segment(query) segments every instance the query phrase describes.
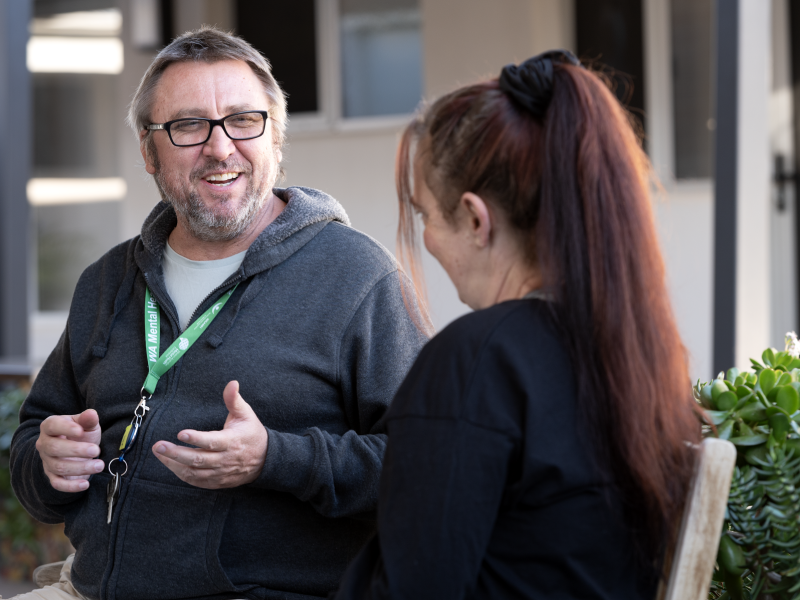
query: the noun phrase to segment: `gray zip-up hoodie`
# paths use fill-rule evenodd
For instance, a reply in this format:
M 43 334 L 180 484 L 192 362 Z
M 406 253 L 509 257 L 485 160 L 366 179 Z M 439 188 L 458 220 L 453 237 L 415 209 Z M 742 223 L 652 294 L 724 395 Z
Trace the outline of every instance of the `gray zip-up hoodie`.
M 144 298 L 147 285 L 162 307 L 161 352 L 180 334 L 176 311 L 165 290 L 161 264 L 163 248 L 177 221 L 172 207 L 159 203 L 145 222 L 141 236 L 117 246 L 85 271 L 76 288 L 65 332 L 37 378 L 25 404 L 11 450 L 12 483 L 20 500 L 36 519 L 49 523 L 66 522 L 66 532 L 77 551 L 72 572 L 73 585 L 88 598 L 139 600 L 221 598 L 319 598 L 334 589 L 347 564 L 374 529 L 373 514 L 385 441 L 381 417 L 426 338 L 408 313 L 418 309 L 393 257 L 373 239 L 350 228 L 346 214 L 334 199 L 313 189 L 274 190 L 288 205 L 249 248 L 240 269 L 198 307 L 194 319 L 237 282 L 242 282 L 226 305 L 194 345 L 159 382 L 135 446 L 126 456 L 129 465 L 111 524 L 106 524 L 108 472 L 92 476 L 88 491 L 75 494 L 56 491 L 46 477 L 35 445 L 41 422 L 50 415 L 75 414 L 92 407 L 98 412 L 102 429 L 101 458 L 107 462 L 117 456 L 121 437 L 133 414 L 147 372 L 144 337 Z M 159 439 L 176 442 L 180 429 L 221 430 L 227 415 L 221 392 L 233 378 L 270 434 L 264 471 L 254 483 L 234 489 L 208 491 L 182 482 L 150 452 Z M 412 306 L 404 304 L 402 285 Z

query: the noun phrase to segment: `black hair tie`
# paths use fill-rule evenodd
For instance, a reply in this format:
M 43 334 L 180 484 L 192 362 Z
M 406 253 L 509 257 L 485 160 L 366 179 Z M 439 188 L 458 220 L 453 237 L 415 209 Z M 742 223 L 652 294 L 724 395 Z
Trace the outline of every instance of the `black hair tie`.
M 538 117 L 543 117 L 553 95 L 553 62 L 560 63 L 567 63 L 577 66 L 581 66 L 580 61 L 570 52 L 566 50 L 553 50 L 535 56 L 518 65 L 508 64 L 502 70 L 499 79 L 499 87 L 517 103 Z

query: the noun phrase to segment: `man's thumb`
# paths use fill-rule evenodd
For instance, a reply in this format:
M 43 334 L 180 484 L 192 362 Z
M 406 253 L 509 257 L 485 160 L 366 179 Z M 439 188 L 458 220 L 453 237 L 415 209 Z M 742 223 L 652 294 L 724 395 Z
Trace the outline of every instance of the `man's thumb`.
M 231 416 L 242 418 L 249 416 L 252 411 L 249 406 L 239 393 L 239 382 L 234 380 L 227 384 L 223 392 L 223 399 L 228 410 Z
M 99 418 L 97 412 L 92 409 L 88 409 L 76 416 L 75 421 L 86 431 L 90 431 L 99 426 Z

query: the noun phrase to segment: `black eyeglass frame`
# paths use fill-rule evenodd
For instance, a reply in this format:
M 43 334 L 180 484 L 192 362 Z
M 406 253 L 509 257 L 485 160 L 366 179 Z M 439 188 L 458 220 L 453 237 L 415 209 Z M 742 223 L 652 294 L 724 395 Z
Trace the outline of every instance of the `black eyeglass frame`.
M 196 117 L 189 117 L 172 120 L 164 123 L 147 125 L 145 129 L 150 131 L 161 130 L 166 131 L 172 144 L 177 147 L 190 147 L 205 144 L 210 138 L 215 126 L 220 126 L 227 137 L 234 141 L 240 141 L 254 139 L 262 136 L 266 129 L 266 125 L 269 118 L 269 111 L 254 110 L 252 111 L 243 111 L 231 114 L 226 116 L 221 119 L 212 119 Z M 171 132 L 171 128 L 173 124 L 182 121 L 207 121 L 210 125 L 207 138 L 201 142 L 197 142 L 192 144 L 177 144 L 172 137 Z M 225 127 L 224 121 L 234 116 L 244 114 L 251 114 L 256 113 L 261 115 L 263 119 L 263 124 L 262 131 L 257 135 L 244 138 L 235 138 L 231 136 Z

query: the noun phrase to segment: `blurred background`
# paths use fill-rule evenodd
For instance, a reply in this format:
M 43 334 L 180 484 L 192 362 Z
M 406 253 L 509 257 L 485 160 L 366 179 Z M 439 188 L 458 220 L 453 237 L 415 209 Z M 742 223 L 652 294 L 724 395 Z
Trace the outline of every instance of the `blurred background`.
M 25 578 L 36 563 L 64 558 L 63 537 L 27 522 L 9 491 L 5 466 L 8 445 L 24 390 L 62 334 L 75 284 L 82 270 L 114 245 L 137 234 L 159 195 L 143 168 L 137 142 L 124 123 L 126 107 L 144 71 L 159 49 L 180 33 L 206 23 L 239 33 L 267 56 L 290 99 L 285 185 L 316 186 L 341 201 L 354 225 L 394 251 L 397 214 L 393 168 L 398 135 L 419 103 L 462 85 L 499 74 L 501 67 L 554 47 L 570 49 L 585 61 L 612 70 L 616 93 L 634 115 L 661 184 L 653 188 L 655 214 L 668 272 L 670 293 L 695 378 L 710 379 L 720 368 L 749 366 L 746 359 L 770 345 L 782 349 L 784 332 L 797 329 L 800 314 L 797 235 L 800 219 L 795 200 L 798 84 L 800 77 L 800 0 L 291 0 L 0 0 L 0 389 L 0 455 L 0 576 Z M 432 316 L 438 329 L 467 311 L 441 268 L 426 254 L 424 258 Z M 24 551 L 19 540 L 36 540 Z
M 568 48 L 586 61 L 614 68 L 618 94 L 642 125 L 645 145 L 662 183 L 653 195 L 673 301 L 695 377 L 711 378 L 719 361 L 740 362 L 770 344 L 782 349 L 784 332 L 797 328 L 798 314 L 794 144 L 798 129 L 792 90 L 798 78 L 792 59 L 800 42 L 796 2 L 789 0 L 294 0 L 287 2 L 252 0 L 2 0 L 0 8 L 0 194 L 0 369 L 8 375 L 36 372 L 62 333 L 74 286 L 82 270 L 112 246 L 136 234 L 159 195 L 144 170 L 135 138 L 123 123 L 127 105 L 143 73 L 157 51 L 177 34 L 206 22 L 239 33 L 267 56 L 289 96 L 290 117 L 285 185 L 312 186 L 332 194 L 344 205 L 355 225 L 394 251 L 397 216 L 393 171 L 397 136 L 419 102 L 484 77 L 497 76 L 502 66 L 551 48 Z M 433 319 L 439 329 L 466 310 L 442 270 L 426 255 L 425 262 Z M 732 348 L 730 358 L 715 358 L 715 344 Z

